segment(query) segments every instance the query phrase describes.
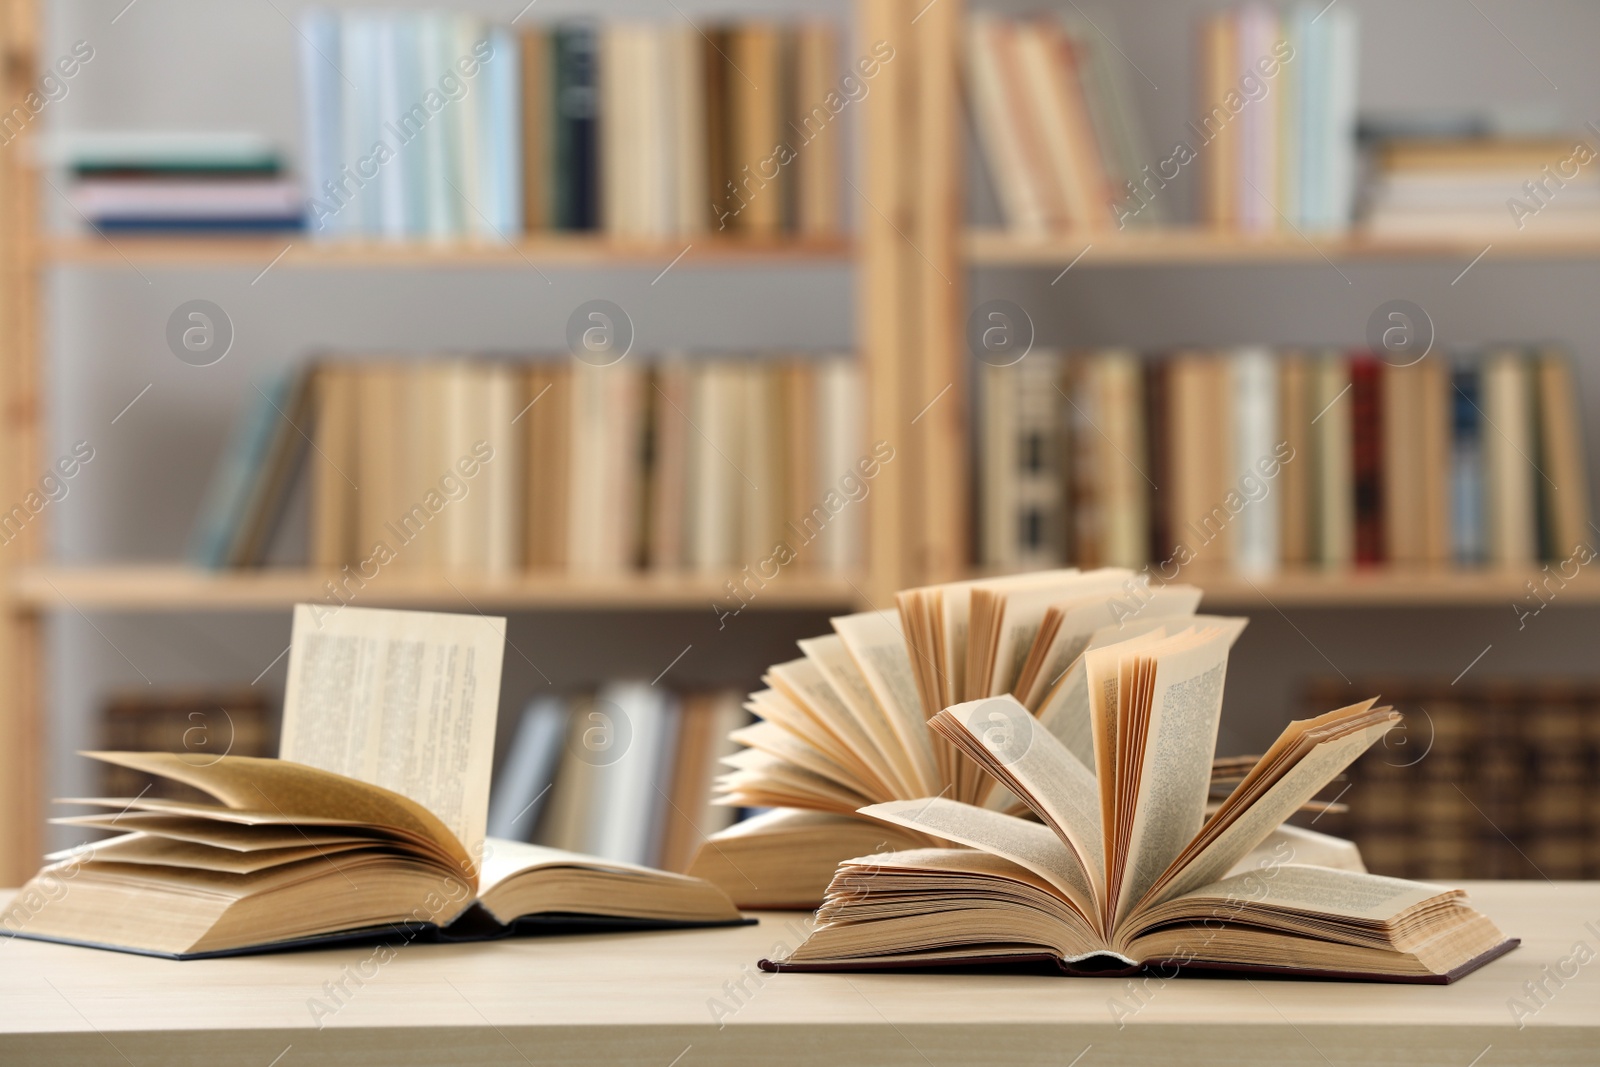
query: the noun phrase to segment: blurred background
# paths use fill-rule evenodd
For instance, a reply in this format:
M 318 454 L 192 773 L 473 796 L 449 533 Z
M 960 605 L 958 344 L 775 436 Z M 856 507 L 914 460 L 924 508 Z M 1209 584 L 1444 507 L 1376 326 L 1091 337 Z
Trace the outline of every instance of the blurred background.
M 23 58 L 4 129 L 8 420 L 6 574 L 7 869 L 16 877 L 74 838 L 44 828 L 45 799 L 102 789 L 80 748 L 173 746 L 195 722 L 271 751 L 293 601 L 416 606 L 509 615 L 499 765 L 521 750 L 528 798 L 555 782 L 550 802 L 512 830 L 590 846 L 541 718 L 632 700 L 630 681 L 672 691 L 685 744 L 692 716 L 738 723 L 738 697 L 840 612 L 886 606 L 901 585 L 1058 563 L 1157 567 L 1265 451 L 1290 440 L 1297 457 L 1183 573 L 1212 609 L 1252 616 L 1232 658 L 1219 753 L 1259 752 L 1286 720 L 1382 691 L 1408 713 L 1408 729 L 1354 769 L 1340 832 L 1355 833 L 1374 871 L 1427 876 L 1574 877 L 1600 874 L 1600 770 L 1588 416 L 1600 403 L 1600 165 L 1600 77 L 1586 50 L 1600 29 L 1593 4 L 1483 0 L 1238 9 L 1172 0 L 1093 4 L 692 3 L 339 5 L 65 0 L 16 6 L 7 47 Z M 436 509 L 423 536 L 374 568 L 370 550 L 478 438 L 498 442 L 482 480 Z M 895 455 L 770 582 L 747 578 L 879 440 Z M 705 758 L 663 747 L 655 765 L 687 776 L 672 795 L 706 797 L 718 731 L 694 727 Z M 342 172 L 384 138 L 398 146 L 359 187 Z M 635 858 L 680 865 L 694 842 L 656 842 Z M 753 179 L 785 138 L 806 148 Z M 938 19 L 957 31 L 943 47 L 921 35 Z M 391 126 L 421 104 L 414 142 Z

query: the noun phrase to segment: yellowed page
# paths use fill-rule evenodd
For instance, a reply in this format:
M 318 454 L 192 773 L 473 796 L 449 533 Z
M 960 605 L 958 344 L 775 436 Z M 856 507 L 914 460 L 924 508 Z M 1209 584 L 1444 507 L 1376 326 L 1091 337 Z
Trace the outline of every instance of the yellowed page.
M 1253 904 L 1294 909 L 1347 919 L 1381 922 L 1396 917 L 1409 908 L 1435 897 L 1457 895 L 1459 891 L 1445 886 L 1346 870 L 1289 864 L 1275 869 L 1270 879 L 1258 873 L 1235 876 L 1197 888 L 1183 899 L 1247 901 Z
M 946 784 L 938 769 L 909 660 L 909 654 L 896 612 L 883 611 L 862 613 L 834 618 L 831 622 L 883 712 L 908 768 L 910 781 L 914 783 L 921 795 L 934 795 Z
M 1141 587 L 1127 596 L 1087 597 L 1058 604 L 1062 609 L 1062 620 L 1047 649 L 1042 652 L 1043 662 L 1027 693 L 1013 693 L 1023 704 L 1037 713 L 1045 698 L 1062 676 L 1088 647 L 1095 635 L 1109 628 L 1127 638 L 1139 633 L 1130 627 L 1143 625 L 1143 633 L 1165 621 L 1193 615 L 1203 594 L 1193 586 L 1175 585 L 1152 590 Z
M 1093 773 L 1069 752 L 1055 737 L 1043 729 L 1014 698 L 1003 696 L 955 705 L 939 716 L 956 724 L 976 746 L 965 750 L 975 757 L 985 756 L 984 765 L 1043 819 L 1081 859 L 1088 870 L 1097 895 L 1103 892 L 1104 851 L 1100 792 Z
M 375 784 L 411 798 L 439 817 L 474 857 L 479 854 L 485 833 L 505 633 L 504 618 L 301 604 L 295 608 L 280 748 L 282 758 Z
M 1262 841 L 1394 725 L 1391 718 L 1362 729 L 1316 745 L 1253 803 L 1235 816 L 1195 858 L 1158 886 L 1158 895 L 1143 903 L 1150 905 L 1182 895 L 1219 878 Z
M 797 643 L 807 659 L 826 681 L 834 694 L 848 708 L 848 716 L 870 739 L 872 747 L 872 762 L 881 767 L 899 796 L 912 797 L 920 793 L 918 780 L 890 722 L 887 710 L 881 705 L 854 658 L 838 633 L 801 640 Z
M 1049 580 L 1040 580 L 1037 584 L 1007 592 L 1003 595 L 998 613 L 994 658 L 990 671 L 987 695 L 994 696 L 1010 692 L 1039 632 L 1042 621 L 1051 606 L 1066 600 L 1092 599 L 1095 603 L 1108 604 L 1117 593 L 1133 592 L 1122 587 L 1131 582 L 1136 590 L 1138 583 L 1133 572 L 1122 568 L 1103 568 L 1083 573 L 1053 575 Z
M 1188 844 L 1203 823 L 1222 702 L 1229 642 L 1219 630 L 1176 635 L 1146 652 L 1156 663 L 1150 706 L 1149 727 L 1134 801 L 1132 830 L 1115 915 L 1120 920 Z
M 1009 860 L 1047 880 L 1091 922 L 1098 911 L 1088 873 L 1081 861 L 1047 826 L 941 797 L 889 802 L 860 809 L 862 815 L 978 849 Z
M 868 767 L 890 792 L 894 791 L 897 781 L 891 763 L 884 755 L 860 718 L 818 664 L 831 655 L 839 658 L 845 667 L 854 667 L 836 634 L 812 640 L 816 655 L 768 667 L 767 677 L 775 689 L 828 725 L 864 767 Z M 809 642 L 801 641 L 802 649 Z
M 88 757 L 187 784 L 212 796 L 248 821 L 252 812 L 270 823 L 350 824 L 394 828 L 461 864 L 465 873 L 470 875 L 469 853 L 447 825 L 413 799 L 370 784 L 288 760 L 230 756 L 197 758 L 179 753 L 84 752 Z M 218 809 L 172 801 L 143 800 L 127 805 L 137 810 L 173 811 L 203 817 Z

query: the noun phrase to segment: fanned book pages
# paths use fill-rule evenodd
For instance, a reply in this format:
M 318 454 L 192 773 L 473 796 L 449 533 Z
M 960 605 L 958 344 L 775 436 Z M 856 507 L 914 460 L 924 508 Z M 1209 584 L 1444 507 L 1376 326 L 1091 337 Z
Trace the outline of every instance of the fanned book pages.
M 732 769 L 719 780 L 720 801 L 729 805 L 778 809 L 708 838 L 688 870 L 721 886 L 743 907 L 815 908 L 839 862 L 863 853 L 948 843 L 927 830 L 885 825 L 858 813 L 869 805 L 936 795 L 996 812 L 1024 812 L 1027 806 L 929 724 L 943 708 L 964 701 L 1009 694 L 1036 716 L 1039 725 L 1086 768 L 1095 766 L 1085 653 L 1130 637 L 1167 634 L 1190 624 L 1207 623 L 1230 645 L 1245 621 L 1194 615 L 1201 593 L 1190 585 L 1160 585 L 1129 569 L 1109 568 L 1090 571 L 1060 570 L 910 589 L 898 594 L 898 612 L 869 612 L 834 619 L 835 633 L 799 642 L 803 657 L 771 667 L 747 705 L 762 721 L 733 733 L 746 748 L 725 761 Z M 1218 784 L 1240 775 L 1236 759 L 1218 764 Z
M 504 637 L 503 618 L 299 605 L 295 611 L 280 760 L 196 753 L 85 753 L 93 758 L 190 786 L 216 803 L 139 797 L 66 801 L 100 810 L 54 821 L 119 834 L 53 856 L 0 915 L 0 930 L 18 936 L 179 958 L 229 955 L 361 939 L 468 941 L 539 931 L 732 924 L 744 921 L 725 893 L 703 880 L 609 860 L 484 836 Z
M 1230 874 L 1297 809 L 1399 720 L 1398 713 L 1372 699 L 1289 725 L 1209 819 L 1205 814 L 1230 636 L 1222 626 L 1183 622 L 1085 652 L 1093 762 L 1087 766 L 1025 707 L 1006 694 L 954 704 L 932 718 L 932 729 L 1026 807 L 1030 819 L 945 796 L 873 804 L 862 812 L 893 827 L 958 844 L 873 854 L 843 862 L 828 889 L 815 932 L 784 958 L 761 961 L 764 970 L 845 971 L 1050 961 L 1067 974 L 1128 974 L 1144 968 L 1169 978 L 1185 968 L 1445 984 L 1517 946 L 1456 889 L 1303 863 L 1294 852 L 1265 858 L 1246 871 Z

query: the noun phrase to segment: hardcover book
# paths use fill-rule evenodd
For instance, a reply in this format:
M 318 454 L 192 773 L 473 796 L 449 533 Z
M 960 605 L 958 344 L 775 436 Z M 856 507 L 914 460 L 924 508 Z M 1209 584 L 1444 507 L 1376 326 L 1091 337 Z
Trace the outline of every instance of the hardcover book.
M 102 810 L 56 821 L 120 833 L 54 856 L 0 916 L 0 928 L 10 935 L 177 958 L 244 954 L 358 939 L 482 940 L 538 930 L 736 924 L 744 921 L 724 893 L 700 879 L 484 836 L 504 636 L 504 619 L 302 605 L 296 608 L 279 760 L 211 753 L 86 753 L 94 759 L 182 783 L 214 798 L 215 804 L 143 796 L 69 801 Z

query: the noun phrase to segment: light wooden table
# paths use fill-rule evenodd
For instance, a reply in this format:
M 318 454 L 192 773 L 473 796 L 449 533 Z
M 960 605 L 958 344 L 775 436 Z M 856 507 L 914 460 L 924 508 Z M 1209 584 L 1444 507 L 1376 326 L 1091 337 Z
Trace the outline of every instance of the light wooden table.
M 1524 942 L 1521 948 L 1450 988 L 1291 981 L 1181 978 L 1132 991 L 1127 980 L 1017 976 L 891 975 L 760 975 L 752 963 L 801 932 L 802 915 L 765 913 L 759 926 L 717 930 L 531 939 L 465 946 L 409 945 L 377 964 L 369 947 L 214 961 L 176 962 L 17 940 L 0 942 L 0 1064 L 223 1065 L 297 1067 L 314 1064 L 628 1064 L 643 1067 L 853 1063 L 945 1067 L 960 1064 L 1307 1064 L 1338 1065 L 1436 1064 L 1445 1067 L 1600 1063 L 1600 883 L 1469 883 L 1475 904 Z M 1523 987 L 1563 968 L 1570 974 L 1540 1008 Z M 1536 1012 L 1519 1029 L 1510 1004 L 1519 999 Z M 1594 960 L 1580 967 L 1571 956 L 1579 943 Z M 1123 1003 L 1122 1026 L 1113 1015 L 1112 1002 Z

